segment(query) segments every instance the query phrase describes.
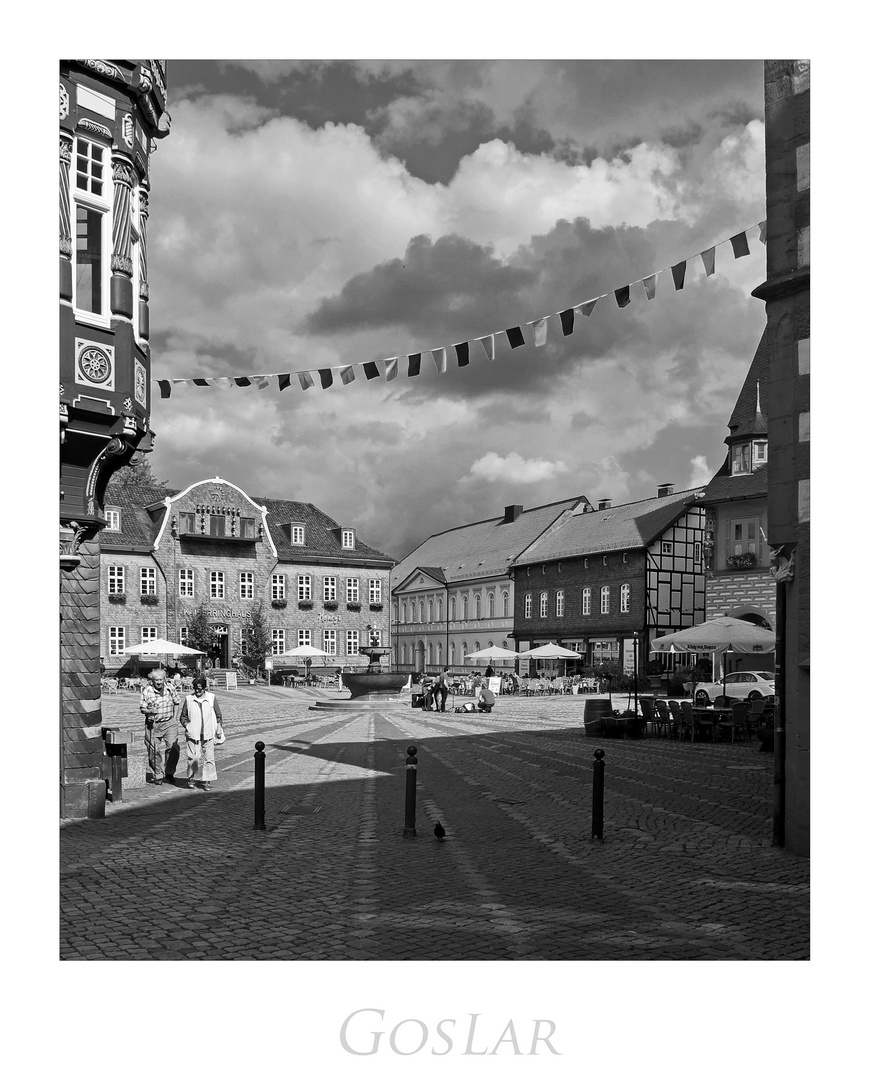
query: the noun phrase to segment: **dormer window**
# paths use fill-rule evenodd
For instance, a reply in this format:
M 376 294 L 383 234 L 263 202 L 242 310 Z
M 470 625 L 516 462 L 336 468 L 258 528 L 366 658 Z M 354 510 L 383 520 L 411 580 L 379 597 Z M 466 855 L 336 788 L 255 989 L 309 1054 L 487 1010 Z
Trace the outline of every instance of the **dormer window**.
M 751 464 L 750 443 L 747 442 L 732 446 L 731 451 L 731 475 L 745 474 L 751 472 Z
M 107 521 L 106 530 L 109 531 L 121 531 L 121 516 L 119 510 L 107 509 L 105 513 Z
M 294 545 L 305 545 L 305 526 L 301 524 L 294 524 L 291 525 L 291 543 Z
M 753 442 L 753 465 L 756 466 L 767 463 L 768 458 L 767 454 L 768 448 L 766 439 Z
M 343 549 L 348 549 L 353 550 L 355 547 L 355 533 L 353 529 L 342 529 L 341 534 L 341 545 Z

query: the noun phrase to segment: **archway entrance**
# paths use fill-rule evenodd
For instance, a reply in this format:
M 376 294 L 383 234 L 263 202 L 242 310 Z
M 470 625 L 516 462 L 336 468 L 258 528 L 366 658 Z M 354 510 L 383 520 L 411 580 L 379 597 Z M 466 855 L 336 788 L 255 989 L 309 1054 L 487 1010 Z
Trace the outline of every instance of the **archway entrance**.
M 213 666 L 219 668 L 229 668 L 229 630 L 227 624 L 212 624 L 212 627 L 218 639 L 215 649 L 210 652 L 209 657 L 212 661 Z

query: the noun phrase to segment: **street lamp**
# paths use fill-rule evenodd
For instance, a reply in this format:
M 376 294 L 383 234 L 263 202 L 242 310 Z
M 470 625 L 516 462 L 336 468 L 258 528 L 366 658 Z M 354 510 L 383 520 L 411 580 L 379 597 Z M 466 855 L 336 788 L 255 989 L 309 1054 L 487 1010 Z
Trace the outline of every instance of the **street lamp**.
M 635 707 L 635 714 L 639 716 L 638 683 L 638 633 L 635 629 L 633 632 L 634 669 L 634 685 Z

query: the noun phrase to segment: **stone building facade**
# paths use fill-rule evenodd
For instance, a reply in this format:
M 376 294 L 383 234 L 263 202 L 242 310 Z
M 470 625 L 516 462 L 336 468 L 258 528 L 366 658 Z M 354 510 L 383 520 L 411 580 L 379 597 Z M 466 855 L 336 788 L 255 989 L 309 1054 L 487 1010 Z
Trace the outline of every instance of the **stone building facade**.
M 262 602 L 267 615 L 275 657 L 304 644 L 326 651 L 325 664 L 366 667 L 358 647 L 389 641 L 389 573 L 394 560 L 361 541 L 352 525 L 338 523 L 311 504 L 252 497 L 229 481 L 217 477 L 196 483 L 183 490 L 111 486 L 107 493 L 108 526 L 101 538 L 101 650 L 106 673 L 129 672 L 133 662 L 123 651 L 131 645 L 161 637 L 184 644 L 193 615 L 203 606 L 220 644 L 208 661 L 219 669 L 230 669 L 243 652 L 244 636 L 254 606 Z

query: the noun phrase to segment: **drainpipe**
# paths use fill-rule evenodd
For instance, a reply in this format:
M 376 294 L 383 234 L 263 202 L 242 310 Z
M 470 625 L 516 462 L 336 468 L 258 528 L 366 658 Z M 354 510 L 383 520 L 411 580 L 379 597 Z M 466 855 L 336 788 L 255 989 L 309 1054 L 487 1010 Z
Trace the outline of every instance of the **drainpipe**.
M 785 710 L 786 672 L 785 658 L 786 650 L 786 581 L 777 581 L 776 592 L 775 682 L 773 768 L 774 772 L 773 781 L 774 788 L 773 811 L 773 843 L 780 847 L 785 847 L 785 761 L 786 739 Z

